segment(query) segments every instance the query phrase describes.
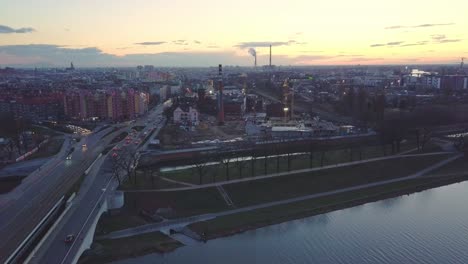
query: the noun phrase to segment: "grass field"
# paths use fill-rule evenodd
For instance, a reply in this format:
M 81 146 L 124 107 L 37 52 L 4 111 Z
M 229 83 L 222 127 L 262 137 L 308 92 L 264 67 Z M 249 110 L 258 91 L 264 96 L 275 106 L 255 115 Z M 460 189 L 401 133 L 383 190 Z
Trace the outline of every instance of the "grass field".
M 461 157 L 455 160 L 436 170 L 435 170 L 428 174 L 428 176 L 435 176 L 451 174 L 468 174 L 468 158 L 466 157 Z
M 17 186 L 21 184 L 22 180 L 27 176 L 13 176 L 9 177 L 4 177 L 1 179 L 0 180 L 0 194 L 8 193 L 9 192 L 16 188 Z
M 38 158 L 49 157 L 54 155 L 58 153 L 60 150 L 64 142 L 64 138 L 62 137 L 54 137 L 49 139 L 49 142 L 48 142 L 38 150 L 38 151 L 27 158 L 28 160 Z
M 132 215 L 125 213 L 117 215 L 113 215 L 111 216 L 107 214 L 103 214 L 100 218 L 96 228 L 95 235 L 96 236 L 107 234 L 111 232 L 124 229 L 142 225 L 150 223 L 148 221 L 138 215 Z
M 182 217 L 220 211 L 227 209 L 227 207 L 223 199 L 215 187 L 211 188 L 205 188 L 196 190 L 192 190 L 172 192 L 125 192 L 125 209 L 137 215 L 142 209 L 149 212 L 153 212 L 159 208 L 172 208 L 174 214 L 170 218 Z
M 156 174 L 151 175 L 151 173 L 145 173 L 142 171 L 137 170 L 136 175 L 136 182 L 133 176 L 129 179 L 125 180 L 119 188 L 119 189 L 124 190 L 133 190 L 152 189 L 156 189 L 173 188 L 182 187 L 184 186 L 176 183 L 173 183 L 163 180 L 156 176 Z
M 102 240 L 96 241 L 92 244 L 91 249 L 87 251 L 83 254 L 78 262 L 82 264 L 105 263 L 119 260 L 127 258 L 134 257 L 156 252 L 162 253 L 169 252 L 181 246 L 181 243 L 159 232 L 154 232 L 130 237 L 108 240 Z
M 328 169 L 305 173 L 298 173 L 277 177 L 237 183 L 225 184 L 224 188 L 237 207 L 241 207 L 296 197 L 338 189 L 383 180 L 408 176 L 437 162 L 445 159 L 450 155 L 431 156 L 398 158 L 355 165 Z M 138 214 L 142 210 L 153 212 L 160 208 L 172 208 L 174 212 L 173 218 L 189 216 L 220 211 L 228 209 L 222 197 L 215 187 L 172 192 L 125 192 L 125 208 L 134 214 Z
M 292 174 L 287 176 L 270 178 L 224 185 L 224 188 L 228 193 L 235 204 L 240 207 L 250 205 L 297 197 L 309 194 L 328 191 L 358 185 L 384 180 L 408 176 L 431 165 L 448 157 L 448 155 L 437 155 L 433 156 L 409 157 L 378 161 L 355 165 L 328 169 L 305 173 Z
M 422 189 L 429 188 L 431 183 L 438 181 L 435 179 L 420 178 L 363 189 L 363 190 L 349 192 L 318 198 L 260 209 L 219 217 L 211 220 L 194 223 L 188 227 L 199 234 L 205 233 L 207 239 L 228 235 L 264 226 L 323 213 L 364 203 L 390 197 L 395 194 L 409 192 L 418 191 L 417 187 Z
M 261 157 L 255 160 L 232 160 L 228 165 L 224 164 L 209 165 L 202 168 L 202 176 L 200 180 L 200 171 L 196 168 L 191 168 L 165 172 L 161 172 L 162 176 L 175 180 L 195 184 L 203 184 L 242 178 L 303 169 L 337 164 L 352 161 L 381 157 L 385 155 L 381 146 L 366 146 L 359 151 L 356 149 L 343 149 L 324 152 L 313 153 L 312 160 L 309 154 L 285 156 L 275 157 Z M 402 144 L 401 151 L 411 150 L 415 147 L 415 143 L 410 142 Z M 390 150 L 385 150 L 389 154 Z

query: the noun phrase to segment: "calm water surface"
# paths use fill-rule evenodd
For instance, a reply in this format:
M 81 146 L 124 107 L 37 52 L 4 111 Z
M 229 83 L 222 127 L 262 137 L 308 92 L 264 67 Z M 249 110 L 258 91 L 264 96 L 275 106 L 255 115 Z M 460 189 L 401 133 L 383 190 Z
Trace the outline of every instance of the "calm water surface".
M 209 241 L 205 244 L 186 246 L 166 255 L 152 254 L 137 258 L 116 262 L 120 264 L 153 263 L 225 263 L 229 264 L 264 263 L 287 264 L 310 263 L 431 263 L 468 263 L 468 181 L 414 194 L 377 202 L 263 228 L 233 236 Z

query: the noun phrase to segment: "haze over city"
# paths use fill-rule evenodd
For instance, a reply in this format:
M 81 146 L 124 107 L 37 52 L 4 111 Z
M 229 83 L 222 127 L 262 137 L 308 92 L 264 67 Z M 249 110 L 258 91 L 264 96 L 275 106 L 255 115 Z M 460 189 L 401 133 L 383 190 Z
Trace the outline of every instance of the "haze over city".
M 468 10 L 468 2 L 464 0 L 432 1 L 373 1 L 369 0 L 349 1 L 332 0 L 328 1 L 216 1 L 212 0 L 194 1 L 109 1 L 41 1 L 22 0 L 3 2 L 0 11 L 0 66 L 64 66 L 73 61 L 78 67 L 99 66 L 134 66 L 138 64 L 152 64 L 156 66 L 211 66 L 221 62 L 228 65 L 253 66 L 253 60 L 248 52 L 249 48 L 256 48 L 259 66 L 268 64 L 268 46 L 273 45 L 273 65 L 334 65 L 381 64 L 447 64 L 458 63 L 460 58 L 468 55 L 466 39 L 468 24 L 464 10 Z

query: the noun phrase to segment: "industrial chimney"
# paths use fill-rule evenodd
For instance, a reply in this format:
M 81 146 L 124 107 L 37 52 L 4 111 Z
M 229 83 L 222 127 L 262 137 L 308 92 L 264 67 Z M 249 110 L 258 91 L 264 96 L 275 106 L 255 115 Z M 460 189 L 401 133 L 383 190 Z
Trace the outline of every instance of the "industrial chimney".
M 272 45 L 270 45 L 270 49 L 269 64 L 270 69 L 272 66 Z

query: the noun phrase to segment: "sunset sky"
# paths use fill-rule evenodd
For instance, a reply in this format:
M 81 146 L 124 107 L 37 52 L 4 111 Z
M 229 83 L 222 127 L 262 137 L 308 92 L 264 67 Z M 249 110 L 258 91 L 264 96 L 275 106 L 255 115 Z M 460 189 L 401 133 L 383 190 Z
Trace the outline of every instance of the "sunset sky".
M 64 66 L 73 61 L 76 66 L 132 66 L 140 64 L 150 64 L 158 66 L 212 66 L 221 63 L 227 65 L 253 65 L 253 59 L 248 52 L 249 47 L 257 49 L 259 65 L 267 64 L 268 45 L 273 44 L 273 65 L 389 64 L 458 63 L 461 57 L 468 57 L 468 0 L 391 0 L 328 0 L 324 1 L 298 0 L 281 1 L 249 0 L 226 1 L 218 0 L 73 0 L 0 0 L 0 65 L 23 65 Z

